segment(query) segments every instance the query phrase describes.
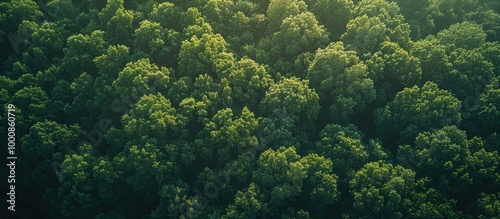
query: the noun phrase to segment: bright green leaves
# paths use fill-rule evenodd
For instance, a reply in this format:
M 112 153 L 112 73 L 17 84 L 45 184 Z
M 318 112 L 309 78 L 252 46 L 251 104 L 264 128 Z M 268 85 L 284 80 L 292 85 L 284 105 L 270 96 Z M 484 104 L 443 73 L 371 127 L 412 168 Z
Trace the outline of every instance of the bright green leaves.
M 349 212 L 349 216 L 359 218 L 377 218 L 381 217 L 400 218 L 404 216 L 407 210 L 412 205 L 407 201 L 416 185 L 414 172 L 408 169 L 379 161 L 366 164 L 362 169 L 358 171 L 350 182 L 351 194 L 353 198 L 353 207 L 352 212 Z M 365 213 L 370 212 L 369 215 Z
M 220 34 L 204 34 L 200 37 L 194 36 L 190 39 L 182 42 L 181 49 L 179 55 L 179 67 L 176 72 L 178 72 L 179 76 L 188 76 L 193 79 L 197 77 L 198 75 L 206 73 L 214 77 L 220 74 L 232 65 L 234 61 L 233 55 L 227 51 L 227 44 L 224 39 Z
M 479 216 L 477 217 L 481 219 L 492 218 L 497 217 L 497 215 L 500 215 L 500 195 L 499 193 L 493 194 L 484 194 L 484 192 L 478 200 L 477 199 L 476 205 L 478 210 Z
M 333 168 L 334 173 L 340 176 L 343 181 L 348 181 L 353 177 L 355 172 L 361 168 L 365 164 L 371 161 L 385 160 L 389 156 L 383 150 L 380 144 L 373 140 L 367 145 L 362 141 L 363 135 L 356 127 L 351 125 L 344 127 L 337 125 L 333 125 L 329 124 L 320 132 L 320 139 L 316 144 L 316 151 L 321 155 L 331 159 L 334 163 Z
M 415 138 L 415 147 L 407 146 L 403 146 L 399 148 L 398 157 L 404 165 L 408 165 L 413 168 L 424 177 L 429 177 L 431 186 L 447 194 L 453 194 L 456 198 L 460 197 L 459 193 L 470 186 L 474 184 L 480 183 L 487 179 L 493 178 L 500 158 L 497 152 L 489 152 L 485 150 L 483 141 L 479 138 L 475 138 L 468 140 L 465 132 L 460 130 L 455 126 L 446 126 L 441 129 L 428 132 L 422 132 Z
M 29 0 L 12 0 L 8 2 L 4 2 L 0 3 L 0 11 L 2 11 L 0 14 L 0 25 L 2 26 L 2 30 L 0 33 L 2 36 L 10 32 L 14 32 L 17 30 L 18 26 L 23 20 L 27 20 L 34 21 L 42 17 L 42 13 L 39 9 L 39 7 L 35 1 Z
M 420 62 L 420 66 L 422 71 L 422 81 L 432 81 L 436 83 L 446 80 L 446 74 L 451 71 L 452 65 L 446 52 L 446 48 L 444 45 L 440 45 L 438 40 L 434 38 L 430 38 L 414 42 L 413 46 L 411 50 L 411 56 L 418 58 Z
M 161 139 L 168 139 L 174 137 L 180 131 L 176 119 L 176 110 L 171 105 L 170 101 L 168 100 L 160 94 L 152 95 L 144 95 L 137 103 L 134 108 L 122 117 L 122 122 L 127 135 L 131 137 L 130 139 L 142 138 L 145 136 Z
M 486 39 L 486 34 L 482 29 L 481 25 L 466 21 L 466 22 L 451 25 L 449 28 L 442 31 L 437 34 L 437 38 L 441 44 L 449 46 L 453 48 L 459 48 L 468 49 L 468 50 L 480 47 L 484 43 Z
M 346 51 L 342 42 L 331 44 L 324 49 L 319 49 L 309 67 L 307 77 L 310 81 L 311 87 L 315 88 L 319 95 L 321 103 L 330 106 L 331 117 L 337 122 L 343 122 L 350 115 L 361 110 L 368 104 L 375 99 L 375 91 L 372 80 L 368 76 L 367 66 L 360 62 L 355 51 Z
M 327 217 L 329 208 L 338 200 L 340 195 L 337 188 L 338 186 L 338 177 L 333 173 L 332 168 L 333 163 L 330 159 L 313 153 L 306 156 L 302 157 L 301 162 L 306 169 L 307 177 L 304 181 L 304 185 L 301 192 L 306 195 L 304 199 L 300 200 L 302 202 L 308 203 L 309 208 L 307 208 L 313 217 Z
M 313 214 L 318 216 L 336 201 L 338 196 L 336 182 L 338 177 L 332 173 L 331 169 L 332 163 L 329 159 L 313 154 L 302 157 L 297 154 L 294 147 L 281 147 L 277 150 L 269 149 L 262 153 L 257 163 L 257 168 L 254 172 L 252 183 L 243 192 L 239 191 L 235 197 L 234 202 L 227 208 L 225 218 L 260 217 L 277 217 L 287 214 L 290 209 L 287 206 L 297 201 L 301 203 L 322 201 L 322 203 L 307 210 Z
M 112 45 L 107 48 L 106 53 L 102 54 L 94 59 L 95 64 L 98 68 L 101 77 L 108 77 L 112 79 L 117 77 L 119 72 L 126 66 L 124 65 L 130 61 L 129 48 L 125 46 L 121 45 L 116 46 Z
M 316 92 L 312 89 L 308 88 L 308 80 L 302 80 L 292 77 L 294 78 L 285 78 L 270 87 L 260 105 L 260 107 L 263 113 L 269 113 L 280 112 L 292 117 L 297 121 L 300 119 L 311 120 L 315 119 L 319 112 L 319 104 L 318 102 L 319 98 Z
M 363 0 L 352 10 L 353 18 L 347 25 L 347 31 L 342 35 L 341 40 L 350 48 L 354 49 L 364 59 L 363 55 L 373 54 L 381 48 L 381 43 L 388 40 L 395 43 L 396 43 L 403 48 L 408 49 L 410 46 L 410 40 L 409 36 L 410 32 L 410 26 L 406 23 L 404 23 L 404 17 L 399 14 L 399 7 L 394 2 L 390 3 L 386 0 L 381 0 L 373 1 Z
M 199 38 L 204 34 L 213 34 L 213 30 L 211 25 L 207 22 L 205 20 L 202 15 L 197 8 L 188 8 L 186 12 L 181 14 L 181 19 L 180 23 L 182 24 L 183 31 L 182 29 L 181 35 L 183 40 L 188 40 L 192 37 L 195 36 Z
M 271 0 L 266 12 L 269 23 L 268 29 L 267 33 L 271 34 L 277 31 L 281 25 L 283 20 L 291 16 L 297 15 L 303 12 L 307 11 L 307 6 L 304 1 L 300 0 L 287 1 L 285 0 Z
M 101 23 L 101 27 L 106 30 L 106 37 L 107 41 L 111 44 L 117 44 L 130 45 L 130 37 L 133 30 L 134 11 L 129 10 L 125 10 L 123 5 L 124 1 L 122 0 L 109 0 L 106 6 L 99 14 L 99 19 Z
M 351 20 L 347 25 L 347 29 L 345 33 L 341 36 L 341 40 L 346 44 L 348 49 L 351 49 L 357 52 L 361 55 L 368 53 L 373 53 L 379 49 L 380 45 L 385 39 L 385 35 L 387 28 L 385 24 L 381 22 L 379 18 L 375 17 L 370 17 L 363 15 L 364 16 L 357 17 Z
M 237 62 L 229 70 L 228 80 L 232 89 L 232 98 L 235 104 L 242 107 L 247 106 L 251 108 L 251 109 L 255 109 L 260 101 L 261 98 L 263 98 L 265 93 L 268 89 L 274 82 L 263 66 L 248 58 L 243 58 Z
M 404 18 L 399 12 L 400 11 L 399 7 L 395 2 L 391 2 L 386 0 L 377 0 L 371 1 L 365 0 L 361 0 L 355 7 L 352 13 L 354 17 L 359 17 L 365 15 L 372 17 L 377 17 L 391 29 L 397 27 L 397 25 L 401 24 Z
M 244 192 L 240 191 L 236 194 L 234 199 L 234 203 L 229 205 L 226 209 L 226 213 L 223 217 L 224 219 L 237 218 L 253 218 L 264 217 L 268 214 L 269 210 L 268 208 L 268 204 L 261 201 L 261 200 L 265 199 L 265 194 L 262 193 L 257 185 L 252 182 Z
M 497 59 L 498 50 L 494 44 L 488 44 L 490 48 L 480 48 L 485 46 L 479 42 L 484 42 L 484 37 L 479 37 L 475 39 L 468 39 L 462 42 L 462 38 L 473 37 L 473 33 L 468 34 L 464 32 L 456 34 L 467 34 L 467 37 L 455 38 L 453 34 L 449 31 L 444 31 L 438 34 L 438 39 L 432 38 L 416 42 L 412 50 L 412 54 L 420 59 L 422 68 L 422 81 L 432 81 L 440 86 L 440 88 L 448 90 L 461 100 L 468 101 L 473 97 L 477 97 L 491 81 L 494 74 L 494 69 L 493 64 Z M 469 23 L 468 27 L 478 27 Z M 458 31 L 457 27 L 449 28 Z M 465 49 L 461 47 L 469 47 L 472 49 Z M 457 41 L 457 43 L 451 43 Z
M 439 89 L 435 83 L 431 82 L 427 82 L 421 89 L 416 86 L 412 88 L 406 88 L 397 94 L 393 101 L 389 102 L 386 106 L 375 111 L 374 118 L 379 136 L 384 140 L 392 139 L 402 142 L 410 142 L 421 130 L 428 130 L 432 128 L 440 128 L 445 126 L 459 123 L 462 119 L 459 111 L 461 102 L 447 91 Z
M 188 165 L 193 161 L 194 157 L 192 147 L 181 139 L 177 138 L 180 134 L 183 127 L 183 123 L 179 121 L 175 110 L 167 99 L 160 94 L 150 94 L 142 97 L 129 112 L 122 117 L 123 129 L 113 129 L 105 136 L 119 149 L 114 149 L 115 151 L 123 148 L 114 161 L 123 171 L 127 170 L 125 177 L 127 182 L 134 190 L 138 194 L 144 197 L 148 200 L 160 189 L 162 184 L 173 181 L 168 176 L 171 174 L 177 174 L 179 170 L 180 165 Z
M 154 94 L 158 92 L 162 92 L 166 93 L 167 89 L 167 84 L 169 81 L 169 75 L 170 73 L 168 69 L 164 67 L 159 68 L 155 64 L 151 64 L 148 59 L 141 59 L 135 62 L 128 63 L 124 69 L 119 74 L 117 79 L 113 83 L 113 87 L 117 96 L 120 95 L 128 99 L 132 99 L 129 105 L 133 105 L 136 100 L 147 94 Z
M 153 9 L 149 16 L 150 16 L 150 19 L 154 22 L 160 23 L 162 27 L 179 31 L 181 30 L 180 26 L 181 10 L 180 8 L 169 2 L 164 2 L 153 6 Z
M 275 151 L 270 149 L 263 152 L 259 159 L 257 169 L 254 174 L 253 181 L 260 185 L 265 189 L 271 192 L 271 202 L 275 205 L 282 205 L 284 200 L 285 199 L 290 196 L 298 195 L 301 191 L 302 181 L 308 174 L 304 171 L 304 167 L 299 161 L 301 156 L 296 153 L 295 148 L 292 147 L 288 148 L 282 147 Z
M 240 116 L 237 117 L 233 115 L 233 111 L 228 108 L 220 110 L 213 117 L 205 126 L 198 135 L 195 145 L 201 150 L 201 156 L 206 160 L 210 161 L 214 159 L 223 164 L 229 160 L 232 155 L 244 150 L 255 150 L 259 144 L 256 134 L 258 127 L 258 121 L 255 117 L 254 114 L 245 107 L 242 111 Z M 214 158 L 213 151 L 217 151 Z
M 0 3 L 0 18 L 3 68 L 0 72 L 0 102 L 16 105 L 16 136 L 21 136 L 20 182 L 26 182 L 26 190 L 19 190 L 19 206 L 52 206 L 27 213 L 64 218 L 281 218 L 488 218 L 498 215 L 499 156 L 500 94 L 498 87 L 500 55 L 500 17 L 495 0 L 254 0 L 250 1 L 210 0 L 183 1 L 135 0 L 55 0 L 33 1 L 22 0 Z M 77 144 L 82 136 L 93 142 L 93 146 Z
M 64 50 L 64 57 L 62 61 L 62 66 L 65 71 L 70 78 L 73 78 L 79 75 L 80 73 L 85 72 L 92 74 L 97 71 L 93 61 L 95 57 L 99 56 L 105 52 L 107 47 L 107 43 L 104 39 L 105 32 L 97 30 L 88 35 L 81 34 L 70 36 L 67 40 L 66 48 Z
M 308 12 L 304 13 L 301 13 L 297 15 L 288 17 L 284 19 L 280 26 L 280 29 L 273 36 L 271 40 L 273 45 L 270 52 L 286 60 L 295 57 L 304 52 L 313 52 L 316 48 L 320 47 L 328 42 L 328 36 L 323 26 L 320 26 L 312 13 Z

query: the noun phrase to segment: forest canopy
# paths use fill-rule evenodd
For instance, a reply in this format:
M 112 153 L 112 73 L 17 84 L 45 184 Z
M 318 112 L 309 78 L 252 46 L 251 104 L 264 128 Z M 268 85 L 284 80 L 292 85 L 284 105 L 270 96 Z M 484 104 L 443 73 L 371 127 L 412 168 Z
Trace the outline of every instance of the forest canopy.
M 496 218 L 500 216 L 500 2 L 493 0 L 147 0 L 7 0 L 0 3 L 0 102 L 3 107 L 0 118 L 4 157 L 10 157 L 15 147 L 15 183 L 3 179 L 1 184 L 4 195 L 15 185 L 15 208 L 2 208 L 2 218 L 229 218 Z M 1 176 L 12 176 L 11 168 L 3 166 Z M 7 137 L 15 131 L 15 141 Z M 9 122 L 15 114 L 15 124 Z

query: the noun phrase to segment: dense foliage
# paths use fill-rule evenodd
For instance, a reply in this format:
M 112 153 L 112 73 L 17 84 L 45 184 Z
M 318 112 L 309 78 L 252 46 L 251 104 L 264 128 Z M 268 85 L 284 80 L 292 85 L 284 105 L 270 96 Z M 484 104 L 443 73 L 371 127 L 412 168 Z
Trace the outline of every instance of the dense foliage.
M 2 218 L 378 218 L 492 218 L 500 216 L 500 3 L 495 0 L 174 0 L 39 0 L 7 0 L 0 3 L 0 44 L 2 67 L 0 71 L 0 102 L 4 108 L 0 115 L 2 139 L 7 139 L 7 104 L 16 106 L 17 158 L 16 211 L 2 213 Z M 7 168 L 1 168 L 2 176 L 9 174 Z M 2 192 L 8 183 L 2 179 Z M 3 157 L 9 156 L 3 148 Z

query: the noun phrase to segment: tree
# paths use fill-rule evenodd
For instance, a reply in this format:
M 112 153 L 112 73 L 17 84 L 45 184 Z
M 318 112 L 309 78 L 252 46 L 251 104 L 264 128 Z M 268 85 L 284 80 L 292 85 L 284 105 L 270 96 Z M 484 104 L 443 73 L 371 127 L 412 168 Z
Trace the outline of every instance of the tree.
M 19 28 L 22 32 L 29 33 L 30 40 L 27 49 L 23 53 L 23 63 L 26 63 L 31 69 L 34 72 L 47 69 L 54 58 L 61 58 L 63 55 L 63 50 L 65 47 L 65 43 L 69 32 L 56 23 L 46 22 L 40 25 L 34 22 L 28 21 L 24 21 L 20 24 Z
M 361 57 L 366 53 L 368 57 L 375 52 L 379 50 L 381 43 L 385 41 L 387 28 L 385 24 L 381 22 L 378 17 L 369 17 L 366 15 L 362 15 L 362 16 L 351 19 L 347 25 L 347 30 L 341 37 L 342 42 L 346 45 L 347 49 L 356 51 Z
M 84 128 L 89 128 L 93 126 L 94 119 L 89 119 L 90 115 L 89 112 L 93 110 L 94 102 L 94 81 L 93 77 L 84 72 L 70 85 L 70 89 L 72 98 L 72 101 L 68 102 L 64 107 L 64 111 L 67 115 L 68 119 L 68 122 L 73 121 L 79 123 Z M 78 115 L 81 117 L 77 119 L 74 118 L 74 115 Z
M 476 202 L 475 205 L 477 206 L 479 214 L 478 218 L 484 219 L 485 218 L 493 218 L 500 214 L 500 206 L 499 208 L 500 202 L 500 194 L 496 193 L 497 194 L 488 194 L 482 193 L 480 197 Z
M 223 35 L 234 51 L 239 51 L 241 46 L 251 44 L 260 38 L 256 37 L 264 33 L 262 32 L 257 32 L 261 29 L 265 28 L 265 25 L 252 25 L 258 17 L 255 13 L 256 5 L 250 2 L 246 1 L 215 0 L 210 0 L 202 9 L 202 14 L 206 17 L 208 22 L 214 27 L 215 32 L 220 33 Z
M 313 120 L 317 117 L 319 110 L 319 102 L 318 104 L 319 97 L 316 92 L 308 87 L 308 81 L 293 77 L 283 79 L 270 87 L 260 105 L 261 113 L 271 114 L 276 111 L 285 113 L 296 121 Z
M 123 130 L 128 137 L 127 139 L 132 142 L 143 141 L 148 137 L 157 139 L 159 144 L 163 144 L 172 140 L 181 132 L 183 125 L 176 116 L 176 109 L 171 104 L 169 100 L 165 98 L 162 94 L 158 93 L 154 94 L 143 95 L 134 107 L 122 117 Z
M 246 105 L 250 109 L 257 109 L 258 104 L 263 97 L 264 97 L 265 93 L 274 82 L 271 78 L 264 67 L 265 66 L 260 65 L 251 59 L 249 58 L 243 58 L 238 61 L 228 70 L 229 72 L 227 78 L 229 82 L 232 89 L 232 97 L 234 104 L 240 107 L 245 107 Z
M 393 29 L 400 25 L 404 20 L 403 16 L 400 13 L 400 9 L 397 3 L 386 0 L 374 0 L 376 1 L 361 0 L 354 8 L 352 12 L 352 17 L 360 17 L 366 15 L 369 17 L 378 17 L 388 28 Z
M 469 96 L 476 96 L 484 91 L 485 85 L 489 83 L 493 76 L 493 65 L 487 60 L 484 57 L 481 53 L 476 50 L 467 50 L 459 48 L 450 53 L 450 62 L 453 63 L 453 68 L 444 78 L 444 80 L 436 82 L 444 89 L 446 89 L 450 91 L 458 98 L 465 101 Z
M 224 39 L 220 34 L 203 34 L 200 39 L 196 36 L 194 36 L 190 39 L 182 42 L 181 49 L 179 55 L 179 67 L 176 72 L 181 76 L 188 76 L 193 79 L 200 74 L 206 73 L 213 77 L 216 77 L 233 64 L 234 60 L 233 56 L 227 49 L 227 44 Z
M 459 0 L 445 0 L 441 1 L 437 1 L 433 2 L 433 6 L 439 9 L 431 14 L 432 18 L 434 21 L 436 26 L 436 30 L 442 30 L 448 27 L 453 24 L 465 21 L 467 14 L 476 10 L 479 5 L 478 0 L 465 0 L 467 1 Z
M 107 49 L 106 53 L 99 56 L 94 59 L 95 64 L 99 70 L 99 73 L 94 82 L 94 86 L 95 94 L 93 107 L 96 111 L 99 109 L 107 114 L 112 111 L 115 112 L 123 110 L 118 106 L 114 105 L 118 97 L 114 91 L 112 85 L 113 81 L 117 79 L 120 72 L 131 60 L 128 47 L 122 45 L 116 46 L 111 45 Z M 102 103 L 111 103 L 111 105 L 107 104 Z
M 106 31 L 106 40 L 111 44 L 120 44 L 130 46 L 130 36 L 133 30 L 132 23 L 134 19 L 134 12 L 130 10 L 125 10 L 123 0 L 108 0 L 105 8 L 104 8 L 99 12 L 99 16 L 100 28 Z
M 495 76 L 499 76 L 500 74 L 500 69 L 496 63 L 500 63 L 500 43 L 498 42 L 484 42 L 486 43 L 482 44 L 480 48 L 476 49 L 477 51 L 481 53 L 485 60 L 493 64 L 493 72 Z
M 259 144 L 256 134 L 258 126 L 258 121 L 254 114 L 245 107 L 238 117 L 234 116 L 232 110 L 228 108 L 224 109 L 218 111 L 199 133 L 197 138 L 195 141 L 195 145 L 200 152 L 201 157 L 208 161 L 217 160 L 221 164 L 225 164 L 237 151 L 246 150 L 255 150 Z
M 21 88 L 12 96 L 11 103 L 15 105 L 18 116 L 18 128 L 20 130 L 26 131 L 34 124 L 42 121 L 45 119 L 49 119 L 52 117 L 48 113 L 50 109 L 47 108 L 48 98 L 47 94 L 39 87 L 29 86 Z
M 114 16 L 108 21 L 106 27 L 106 38 L 109 43 L 113 44 L 117 44 L 130 45 L 131 43 L 130 36 L 133 30 L 133 25 L 134 15 L 133 11 L 127 10 L 122 9 L 124 8 L 119 8 Z
M 143 95 L 152 94 L 156 94 L 157 92 L 166 93 L 167 89 L 167 85 L 170 79 L 169 77 L 170 73 L 168 69 L 164 67 L 159 68 L 154 64 L 150 63 L 149 59 L 141 59 L 137 61 L 128 63 L 124 69 L 119 74 L 117 79 L 113 83 L 114 92 L 116 96 L 120 96 L 125 105 L 132 107 Z
M 180 8 L 172 3 L 168 2 L 164 2 L 157 5 L 155 4 L 153 7 L 153 9 L 149 15 L 149 19 L 154 22 L 161 24 L 162 27 L 168 29 L 172 29 L 177 31 L 181 31 L 180 21 L 182 12 Z
M 410 88 L 406 88 L 395 96 L 394 100 L 388 103 L 385 107 L 378 109 L 374 112 L 374 119 L 380 138 L 386 141 L 392 139 L 396 140 L 400 143 L 404 142 L 409 143 L 420 131 L 429 130 L 433 128 L 441 128 L 447 125 L 457 124 L 461 121 L 460 108 L 460 101 L 449 92 L 445 90 L 441 90 L 434 82 L 427 82 L 420 88 L 416 86 Z
M 43 14 L 39 9 L 38 5 L 34 1 L 28 0 L 20 0 L 22 1 L 14 0 L 10 0 L 12 1 L 4 2 L 0 3 L 0 8 L 2 12 L 0 12 L 0 25 L 2 26 L 2 30 L 0 31 L 0 35 L 4 36 L 4 35 L 12 32 L 16 32 L 20 24 L 25 20 L 30 21 L 35 21 L 41 18 Z M 2 45 L 3 48 L 7 45 Z
M 500 90 L 498 87 L 498 81 L 495 81 L 491 84 L 486 86 L 485 90 L 478 98 L 477 102 L 474 106 L 469 102 L 467 106 L 470 111 L 470 117 L 467 118 L 465 122 L 465 127 L 473 133 L 477 135 L 482 137 L 486 137 L 493 132 L 498 132 L 497 127 L 499 127 L 500 115 Z
M 371 139 L 368 145 L 363 142 L 363 133 L 359 131 L 354 125 L 344 126 L 329 124 L 319 134 L 320 140 L 316 143 L 316 147 L 314 151 L 327 158 L 331 159 L 334 163 L 333 168 L 333 172 L 339 176 L 341 181 L 340 187 L 342 192 L 348 192 L 348 183 L 354 176 L 357 171 L 367 163 L 387 159 L 388 155 L 384 150 L 379 142 L 372 140 Z
M 268 25 L 267 34 L 271 34 L 279 30 L 283 20 L 288 17 L 302 13 L 307 11 L 307 6 L 304 1 L 300 0 L 287 1 L 283 0 L 271 0 L 267 8 L 266 14 L 268 21 Z
M 177 64 L 174 59 L 168 56 L 171 54 L 178 54 L 179 46 L 178 44 L 180 36 L 178 32 L 172 30 L 168 30 L 161 27 L 159 23 L 152 22 L 148 20 L 145 20 L 140 23 L 140 27 L 136 29 L 133 35 L 134 39 L 133 43 L 135 49 L 144 53 L 151 60 L 152 60 L 157 64 L 161 66 L 176 66 Z
M 188 184 L 183 182 L 179 180 L 179 181 L 174 184 L 164 185 L 159 193 L 160 197 L 160 202 L 158 205 L 157 209 L 151 212 L 151 218 L 196 218 L 200 215 L 198 209 L 201 209 L 203 207 L 201 201 L 195 197 L 188 196 L 189 188 Z
M 327 31 L 331 33 L 330 39 L 335 40 L 339 39 L 342 34 L 346 31 L 346 26 L 351 18 L 351 13 L 354 5 L 352 0 L 319 0 L 309 6 L 311 11 L 316 17 L 320 24 L 324 25 Z
M 231 31 L 230 26 L 227 25 L 231 23 L 230 20 L 236 12 L 232 10 L 234 6 L 234 1 L 226 0 L 209 0 L 206 5 L 203 6 L 201 13 L 206 17 L 208 22 L 212 24 L 215 30 L 225 36 L 229 35 Z M 236 31 L 238 30 L 233 30 Z
M 450 57 L 448 55 L 446 51 L 446 46 L 439 44 L 438 39 L 431 37 L 426 38 L 428 39 L 421 40 L 414 43 L 410 52 L 410 55 L 416 58 L 420 61 L 420 65 L 422 72 L 422 81 L 432 81 L 436 83 L 446 80 L 446 74 L 452 70 L 453 65 L 450 61 Z
M 446 45 L 453 48 L 461 48 L 469 50 L 480 47 L 486 40 L 486 34 L 482 29 L 481 25 L 470 22 L 466 20 L 465 22 L 454 24 L 447 29 L 441 31 L 437 34 L 437 38 L 441 44 Z
M 352 12 L 352 16 L 356 19 L 365 15 L 371 18 L 377 17 L 380 22 L 384 24 L 387 28 L 385 35 L 390 38 L 391 41 L 396 43 L 405 49 L 409 49 L 410 45 L 410 26 L 405 22 L 404 18 L 400 13 L 400 8 L 395 2 L 391 2 L 387 0 L 361 0 L 355 7 Z
M 483 30 L 487 35 L 487 41 L 493 42 L 498 41 L 499 41 L 500 37 L 500 15 L 499 13 L 494 11 L 487 7 L 479 6 L 476 11 L 467 14 L 467 20 L 474 22 L 481 25 Z
M 407 214 L 407 212 L 411 205 L 410 199 L 413 191 L 417 185 L 415 178 L 415 172 L 397 165 L 388 164 L 380 161 L 368 163 L 356 173 L 354 177 L 350 182 L 350 186 L 351 190 L 350 194 L 353 198 L 352 210 L 347 213 L 350 217 L 363 218 L 377 218 L 381 217 L 400 218 Z
M 253 183 L 251 183 L 248 188 L 244 191 L 238 191 L 238 192 L 234 199 L 234 203 L 229 205 L 226 209 L 226 214 L 222 217 L 226 219 L 233 218 L 250 218 L 267 217 L 269 210 L 267 203 L 263 203 L 261 200 L 265 199 L 265 194 L 261 192 L 259 186 Z
M 330 209 L 339 198 L 340 195 L 338 191 L 338 177 L 332 170 L 333 162 L 328 158 L 313 153 L 311 153 L 301 158 L 301 163 L 305 166 L 307 177 L 304 181 L 304 185 L 302 189 L 302 197 L 298 199 L 300 203 L 306 203 L 306 206 L 301 207 L 307 211 L 303 212 L 309 214 L 314 218 L 327 217 L 330 213 Z
M 280 29 L 275 33 L 271 39 L 272 46 L 270 52 L 270 57 L 272 61 L 274 56 L 275 58 L 283 60 L 294 60 L 299 55 L 306 52 L 312 52 L 324 45 L 328 42 L 328 35 L 324 27 L 319 25 L 313 14 L 309 12 L 305 12 L 296 15 L 292 15 L 284 19 L 280 26 L 279 24 Z
M 118 155 L 114 157 L 113 162 L 116 163 L 118 170 L 124 172 L 124 178 L 136 194 L 144 198 L 147 203 L 151 202 L 156 194 L 160 189 L 162 185 L 174 181 L 167 176 L 179 173 L 181 165 L 188 165 L 194 160 L 193 148 L 186 142 L 176 136 L 182 135 L 183 124 L 176 115 L 176 110 L 171 105 L 170 101 L 160 94 L 150 94 L 142 96 L 135 106 L 122 117 L 122 129 L 118 129 L 114 128 L 106 134 L 106 139 L 112 143 L 115 148 L 114 151 L 119 151 Z
M 377 92 L 378 99 L 384 102 L 393 98 L 395 94 L 404 88 L 420 84 L 422 72 L 419 60 L 415 57 L 411 56 L 408 52 L 399 46 L 398 44 L 387 41 L 381 44 L 380 51 L 375 52 L 366 63 L 370 73 L 370 76 L 374 81 Z
M 9 78 L 2 75 L 1 77 L 0 75 L 0 86 L 2 87 L 0 90 L 1 94 L 2 93 L 0 100 L 1 103 L 7 103 L 10 99 L 11 96 L 13 92 L 13 89 L 14 81 Z
M 194 36 L 201 38 L 203 34 L 214 34 L 213 29 L 210 23 L 206 22 L 202 15 L 197 8 L 188 8 L 186 12 L 181 14 L 181 18 L 180 22 L 183 29 L 181 33 L 181 41 L 190 40 Z
M 468 140 L 466 133 L 455 126 L 447 126 L 431 131 L 426 131 L 419 133 L 415 139 L 414 146 L 405 145 L 399 148 L 398 157 L 400 161 L 415 168 L 420 177 L 428 177 L 430 180 L 430 185 L 440 191 L 457 198 L 463 198 L 461 193 L 468 190 L 472 185 L 479 185 L 484 186 L 488 184 L 481 184 L 489 178 L 493 178 L 499 161 L 499 157 L 497 152 L 489 152 L 485 150 L 484 143 L 481 139 L 476 137 Z M 453 189 L 449 187 L 453 184 Z
M 318 49 L 313 60 L 308 69 L 307 79 L 310 80 L 311 87 L 318 92 L 322 105 L 330 106 L 331 115 L 335 122 L 343 122 L 347 121 L 347 117 L 362 110 L 365 106 L 375 99 L 375 91 L 372 80 L 368 76 L 367 67 L 359 59 L 354 51 L 346 51 L 342 42 L 338 42 L 329 44 L 325 49 Z
M 20 139 L 21 144 L 21 148 L 26 159 L 20 161 L 19 167 L 27 171 L 23 173 L 24 177 L 24 182 L 28 185 L 35 185 L 43 191 L 48 188 L 52 188 L 57 187 L 57 166 L 63 163 L 66 154 L 79 149 L 74 147 L 77 144 L 81 134 L 80 126 L 76 125 L 69 126 L 46 120 L 37 123 L 30 127 L 25 136 Z
M 96 156 L 91 146 L 87 144 L 83 144 L 80 149 L 81 154 L 75 154 L 67 156 L 61 166 L 61 170 L 58 174 L 61 180 L 61 185 L 54 193 L 54 199 L 49 201 L 56 206 L 53 210 L 59 210 L 54 214 L 64 217 L 92 217 L 99 213 L 98 209 L 104 206 L 114 204 L 120 199 L 120 192 L 125 192 L 123 186 L 119 181 L 122 173 L 116 170 L 108 160 L 104 158 Z M 119 187 L 116 186 L 118 183 Z
M 257 163 L 257 168 L 254 172 L 252 182 L 246 190 L 238 192 L 234 199 L 234 203 L 229 205 L 226 209 L 225 218 L 258 217 L 269 217 L 283 215 L 291 209 L 287 209 L 288 203 L 292 206 L 296 198 L 307 197 L 303 200 L 297 200 L 304 207 L 310 211 L 315 210 L 314 216 L 322 216 L 321 212 L 327 209 L 337 198 L 337 191 L 336 184 L 337 176 L 331 172 L 332 163 L 329 159 L 313 154 L 302 157 L 297 154 L 294 147 L 280 147 L 278 150 L 268 149 L 261 154 Z
M 16 214 L 2 213 L 3 217 L 40 218 L 269 218 L 496 218 L 500 184 L 499 157 L 500 133 L 500 65 L 500 2 L 496 0 L 180 0 L 5 0 L 0 2 L 0 100 L 4 110 L 0 115 L 0 130 L 9 149 L 2 152 L 5 157 L 16 156 Z M 0 170 L 1 174 L 14 173 L 11 166 Z M 14 142 L 19 148 L 11 155 Z
M 433 5 L 433 1 L 429 0 L 422 0 L 417 2 L 413 1 L 405 0 L 394 0 L 399 5 L 402 16 L 403 14 L 411 29 L 411 35 L 413 40 L 418 40 L 424 38 L 429 34 L 433 33 L 435 26 L 434 21 L 431 15 L 439 9 Z
M 483 92 L 485 85 L 489 84 L 494 74 L 494 68 L 492 64 L 497 60 L 497 56 L 500 52 L 496 44 L 486 43 L 480 47 L 471 50 L 460 48 L 454 48 L 456 44 L 447 44 L 443 45 L 439 44 L 438 40 L 434 38 L 430 38 L 415 43 L 411 53 L 421 61 L 422 65 L 422 81 L 432 81 L 438 84 L 440 88 L 451 91 L 455 96 L 464 101 L 468 101 L 472 97 L 477 97 Z M 474 43 L 476 46 L 469 46 L 472 48 L 480 45 L 481 40 Z M 475 40 L 472 39 L 467 41 L 463 41 L 463 43 L 471 43 Z
M 63 69 L 67 76 L 62 76 L 66 79 L 71 79 L 76 77 L 83 72 L 86 72 L 94 77 L 97 73 L 97 69 L 93 61 L 97 57 L 101 55 L 106 51 L 107 45 L 106 41 L 104 41 L 104 32 L 99 30 L 95 30 L 91 35 L 85 35 L 81 34 L 70 36 L 67 40 L 66 47 L 64 50 L 64 57 L 61 64 Z

